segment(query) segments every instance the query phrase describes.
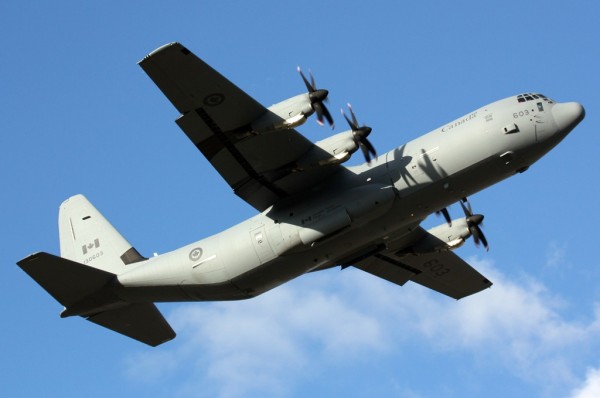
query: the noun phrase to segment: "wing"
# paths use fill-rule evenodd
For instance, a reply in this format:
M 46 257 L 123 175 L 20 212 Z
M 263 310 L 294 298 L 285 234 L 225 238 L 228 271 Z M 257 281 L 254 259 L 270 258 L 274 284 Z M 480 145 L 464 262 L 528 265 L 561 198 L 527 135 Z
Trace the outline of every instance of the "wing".
M 277 201 L 316 185 L 338 169 L 335 165 L 299 172 L 293 166 L 309 152 L 323 151 L 323 158 L 329 155 L 293 129 L 259 134 L 251 131 L 250 124 L 265 114 L 268 110 L 180 44 L 171 43 L 157 49 L 138 63 L 182 115 L 175 121 L 233 189 L 236 194 L 261 212 Z
M 401 245 L 375 254 L 365 259 L 355 262 L 354 266 L 362 270 L 401 286 L 408 281 L 413 281 L 450 297 L 458 299 L 474 294 L 491 286 L 491 282 L 453 252 L 449 251 L 434 252 L 416 255 L 407 253 L 407 245 Z M 415 241 L 414 236 L 419 240 L 429 233 L 419 227 L 414 232 L 410 240 Z

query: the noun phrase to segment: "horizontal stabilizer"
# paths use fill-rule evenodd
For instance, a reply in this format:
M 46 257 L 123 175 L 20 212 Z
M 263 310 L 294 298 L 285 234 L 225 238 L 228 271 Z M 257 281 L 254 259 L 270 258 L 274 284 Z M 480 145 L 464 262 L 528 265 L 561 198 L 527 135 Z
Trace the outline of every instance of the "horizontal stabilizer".
M 40 251 L 16 263 L 43 288 L 66 308 L 61 316 L 80 315 L 97 324 L 152 346 L 156 346 L 175 337 L 175 333 L 153 303 L 127 303 L 119 299 L 113 290 L 119 286 L 115 279 L 115 274 L 46 253 Z
M 104 287 L 114 279 L 115 275 L 111 273 L 94 268 L 47 253 L 41 252 L 25 258 L 17 263 L 22 269 L 59 302 L 67 308 L 81 301 L 81 300 Z
M 133 303 L 120 308 L 100 313 L 87 318 L 90 321 L 144 343 L 154 347 L 171 340 L 175 338 L 176 334 L 154 304 L 150 303 Z

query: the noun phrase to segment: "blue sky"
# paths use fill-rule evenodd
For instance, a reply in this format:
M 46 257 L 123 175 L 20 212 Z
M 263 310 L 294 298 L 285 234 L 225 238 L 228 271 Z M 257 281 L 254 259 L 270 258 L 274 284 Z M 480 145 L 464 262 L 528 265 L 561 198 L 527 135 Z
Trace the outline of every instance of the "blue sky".
M 0 5 L 1 60 L 0 72 L 2 219 L 1 227 L 0 309 L 3 315 L 0 396 L 108 396 L 244 397 L 357 396 L 452 397 L 487 396 L 591 397 L 600 395 L 600 264 L 593 250 L 597 247 L 598 189 L 599 30 L 597 21 L 600 5 L 593 1 L 510 1 L 400 2 L 268 1 L 94 2 L 3 1 Z M 457 302 L 417 285 L 395 286 L 354 269 L 309 274 L 255 299 L 237 303 L 192 303 L 159 305 L 178 333 L 176 340 L 153 349 L 77 318 L 59 319 L 60 306 L 14 264 L 32 251 L 58 252 L 57 209 L 62 200 L 81 192 L 144 254 L 163 253 L 222 230 L 254 214 L 254 210 L 237 197 L 173 122 L 178 113 L 136 64 L 145 54 L 170 41 L 180 41 L 267 107 L 304 90 L 295 66 L 313 69 L 319 86 L 329 89 L 332 114 L 349 100 L 361 121 L 373 127 L 372 142 L 381 154 L 487 103 L 522 92 L 539 91 L 558 101 L 581 101 L 588 116 L 557 148 L 527 171 L 471 197 L 474 209 L 486 215 L 485 232 L 492 247 L 488 254 L 469 243 L 458 252 L 495 283 L 492 289 Z M 332 133 L 311 120 L 299 130 L 315 142 Z M 434 216 L 425 226 L 444 222 Z M 337 116 L 338 133 L 345 125 Z

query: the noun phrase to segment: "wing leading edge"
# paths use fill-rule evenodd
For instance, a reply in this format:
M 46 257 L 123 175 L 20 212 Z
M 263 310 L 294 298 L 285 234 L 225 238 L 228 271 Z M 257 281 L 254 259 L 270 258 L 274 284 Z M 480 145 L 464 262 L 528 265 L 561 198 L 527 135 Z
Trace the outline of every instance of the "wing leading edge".
M 264 133 L 254 133 L 249 125 L 269 111 L 263 106 L 179 43 L 171 43 L 158 48 L 138 63 L 182 115 L 176 121 L 179 126 L 233 189 L 236 194 L 261 212 L 277 201 L 316 185 L 337 170 L 340 166 L 327 166 L 299 172 L 294 167 L 308 152 L 323 151 L 293 129 Z M 324 150 L 323 157 L 329 156 Z
M 491 287 L 492 283 L 471 266 L 454 253 L 450 251 L 433 252 L 416 255 L 407 253 L 406 249 L 397 247 L 380 252 L 353 264 L 357 268 L 401 286 L 408 281 L 412 281 L 421 285 L 458 300 L 465 297 L 479 292 L 487 288 Z M 414 234 L 418 236 L 423 236 L 428 233 L 419 227 Z

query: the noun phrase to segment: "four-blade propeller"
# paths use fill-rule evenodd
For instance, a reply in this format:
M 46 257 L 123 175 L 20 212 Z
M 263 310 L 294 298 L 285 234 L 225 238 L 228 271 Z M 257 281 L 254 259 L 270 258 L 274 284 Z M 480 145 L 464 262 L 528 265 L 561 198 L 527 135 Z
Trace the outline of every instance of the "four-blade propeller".
M 484 216 L 480 214 L 473 214 L 471 206 L 467 199 L 468 198 L 464 198 L 459 202 L 465 215 L 467 223 L 467 226 L 473 237 L 474 241 L 478 247 L 481 242 L 487 251 L 489 251 L 489 246 L 487 240 L 480 227 L 481 224 L 484 218 Z
M 311 71 L 309 71 L 310 76 L 311 80 L 309 82 L 298 65 L 297 69 L 301 76 L 309 93 L 309 98 L 311 102 L 312 107 L 317 115 L 317 121 L 320 125 L 324 125 L 324 119 L 326 119 L 330 126 L 334 129 L 334 121 L 324 103 L 326 100 L 328 95 L 328 91 L 324 89 L 317 89 L 316 86 L 314 77 Z
M 487 251 L 489 251 L 489 247 L 488 242 L 480 227 L 484 218 L 483 214 L 473 214 L 471 206 L 467 198 L 460 199 L 459 203 L 465 215 L 467 226 L 473 238 L 476 245 L 479 246 L 481 242 Z M 443 208 L 435 212 L 438 217 L 441 213 L 445 220 L 450 227 L 452 226 L 451 218 L 447 208 Z
M 366 125 L 360 126 L 354 113 L 352 107 L 349 102 L 347 105 L 350 111 L 352 119 L 349 119 L 342 109 L 341 112 L 350 127 L 352 131 L 354 141 L 361 149 L 367 163 L 370 163 L 372 158 L 371 156 L 376 157 L 377 155 L 376 150 L 367 138 L 371 132 L 372 128 Z

